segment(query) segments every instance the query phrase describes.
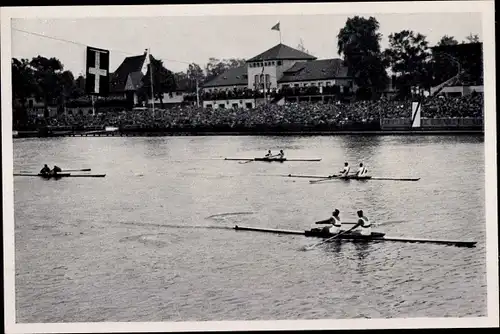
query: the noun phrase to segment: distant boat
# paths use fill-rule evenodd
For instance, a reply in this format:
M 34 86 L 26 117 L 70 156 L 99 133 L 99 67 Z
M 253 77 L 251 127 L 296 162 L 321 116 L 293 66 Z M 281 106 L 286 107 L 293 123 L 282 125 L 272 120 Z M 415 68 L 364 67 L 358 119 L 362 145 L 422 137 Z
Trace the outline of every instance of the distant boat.
M 108 126 L 106 126 L 105 129 L 105 131 L 111 132 L 116 131 L 120 130 L 119 129 L 118 127 Z

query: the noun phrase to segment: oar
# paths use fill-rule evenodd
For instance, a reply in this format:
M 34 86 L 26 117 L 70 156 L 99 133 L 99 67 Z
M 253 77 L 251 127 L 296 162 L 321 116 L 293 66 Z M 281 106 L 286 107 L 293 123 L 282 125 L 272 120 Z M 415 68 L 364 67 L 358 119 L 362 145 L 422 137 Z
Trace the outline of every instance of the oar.
M 308 182 L 313 183 L 317 183 L 330 180 L 334 178 L 338 178 L 342 176 L 335 175 L 331 175 L 333 176 L 329 176 L 326 178 L 321 179 L 317 180 L 311 180 Z
M 317 246 L 318 246 L 322 244 L 329 242 L 329 241 L 334 239 L 342 235 L 351 231 L 358 226 L 355 225 L 350 229 L 343 232 L 339 233 L 334 236 L 323 241 L 310 246 L 304 247 L 305 252 L 306 251 L 311 250 Z
M 91 171 L 91 169 L 89 168 L 87 169 L 64 169 L 63 172 L 76 172 L 80 171 L 84 172 Z
M 253 160 L 249 160 L 247 161 L 241 162 L 240 160 L 239 164 L 244 164 L 249 163 L 255 161 Z
M 323 179 L 329 178 L 328 176 L 324 176 L 306 175 L 297 175 L 289 174 L 287 175 L 278 175 L 281 176 L 286 177 L 303 178 Z

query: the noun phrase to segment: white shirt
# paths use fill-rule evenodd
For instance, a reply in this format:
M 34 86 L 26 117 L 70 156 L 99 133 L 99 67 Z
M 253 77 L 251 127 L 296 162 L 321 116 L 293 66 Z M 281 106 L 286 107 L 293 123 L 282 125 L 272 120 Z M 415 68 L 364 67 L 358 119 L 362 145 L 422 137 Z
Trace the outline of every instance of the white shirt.
M 358 176 L 365 176 L 367 174 L 367 170 L 366 167 L 363 166 L 359 168 L 358 171 Z
M 282 152 L 281 151 L 278 155 L 279 158 L 284 158 L 284 153 Z
M 340 218 L 333 216 L 332 217 L 333 221 L 332 222 L 332 226 L 329 228 L 329 232 L 333 234 L 336 234 L 340 232 L 341 228 L 341 223 Z
M 350 171 L 350 167 L 349 166 L 345 166 L 342 172 L 341 171 L 341 175 L 345 176 L 348 175 L 349 171 Z
M 359 229 L 361 235 L 371 235 L 371 223 L 367 217 L 363 216 L 364 217 L 359 218 L 358 222 L 362 222 L 362 225 L 356 229 Z

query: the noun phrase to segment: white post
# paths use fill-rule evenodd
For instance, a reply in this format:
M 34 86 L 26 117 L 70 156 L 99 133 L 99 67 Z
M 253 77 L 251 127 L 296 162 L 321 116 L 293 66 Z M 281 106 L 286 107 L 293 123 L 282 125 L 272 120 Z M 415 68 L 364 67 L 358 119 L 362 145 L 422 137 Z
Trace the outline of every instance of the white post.
M 197 103 L 197 107 L 201 106 L 200 105 L 199 92 L 198 80 L 196 77 L 196 91 Z
M 93 95 L 91 95 L 92 99 L 92 113 L 94 117 L 95 115 L 95 96 Z

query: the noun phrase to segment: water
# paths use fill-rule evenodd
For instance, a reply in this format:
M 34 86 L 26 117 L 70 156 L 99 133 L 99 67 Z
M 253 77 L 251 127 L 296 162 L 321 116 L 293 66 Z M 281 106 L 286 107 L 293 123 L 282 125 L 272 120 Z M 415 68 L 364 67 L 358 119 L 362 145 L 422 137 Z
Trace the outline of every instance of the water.
M 105 178 L 64 178 L 57 181 L 26 177 L 15 177 L 16 304 L 18 322 L 172 321 L 445 317 L 486 316 L 484 178 L 483 137 L 441 136 L 217 137 L 93 138 L 18 139 L 14 141 L 14 170 L 38 171 L 44 163 L 68 168 L 92 168 L 92 173 L 107 173 Z M 386 225 L 375 230 L 394 236 L 476 240 L 477 248 L 460 248 L 440 245 L 387 242 L 363 244 L 348 242 L 326 244 L 306 253 L 300 248 L 320 240 L 298 236 L 226 230 L 234 225 L 303 230 L 311 227 L 314 221 L 328 218 L 334 208 L 340 209 L 342 219 L 351 221 L 360 207 L 373 221 L 406 220 L 398 224 Z M 375 181 L 363 182 L 330 182 L 312 185 L 305 179 L 294 179 L 276 176 L 282 174 L 331 174 L 340 170 L 346 160 L 356 165 L 362 159 L 373 176 L 420 177 L 418 182 Z M 303 162 L 275 163 L 224 161 L 223 157 L 253 157 L 282 148 L 292 158 L 322 158 L 322 162 Z

